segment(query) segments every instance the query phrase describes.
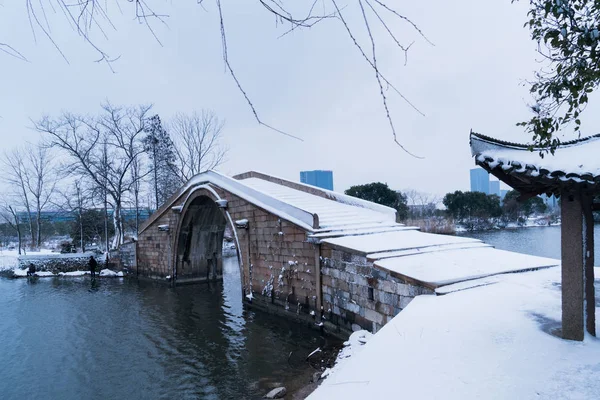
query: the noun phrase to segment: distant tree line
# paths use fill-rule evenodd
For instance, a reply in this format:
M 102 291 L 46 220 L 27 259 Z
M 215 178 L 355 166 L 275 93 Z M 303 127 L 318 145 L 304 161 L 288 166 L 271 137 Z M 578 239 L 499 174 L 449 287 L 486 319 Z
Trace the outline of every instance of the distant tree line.
M 43 213 L 48 210 L 62 211 L 76 216 L 67 229 L 78 247 L 84 250 L 88 243 L 97 242 L 103 244 L 102 248 L 116 247 L 124 242 L 126 234 L 137 235 L 141 221 L 141 210 L 156 210 L 185 182 L 198 173 L 215 168 L 223 162 L 227 149 L 222 142 L 223 123 L 215 114 L 205 111 L 189 115 L 180 113 L 166 123 L 148 106 L 116 106 L 106 103 L 96 115 L 79 115 L 67 112 L 54 117 L 46 116 L 34 121 L 34 127 L 40 134 L 40 142 L 6 151 L 2 154 L 0 165 L 4 182 L 8 190 L 0 196 L 0 217 L 6 230 L 13 232 L 19 248 L 39 249 L 45 239 L 53 230 L 44 229 Z M 135 216 L 128 227 L 123 214 L 125 209 L 135 209 Z M 59 230 L 64 233 L 64 226 Z
M 349 187 L 345 194 L 391 207 L 396 209 L 399 219 L 419 226 L 424 230 L 450 234 L 453 229 L 446 229 L 448 218 L 470 230 L 477 229 L 485 229 L 494 226 L 505 226 L 511 223 L 522 225 L 533 215 L 545 214 L 548 210 L 547 206 L 540 197 L 532 197 L 524 201 L 519 200 L 520 192 L 509 190 L 502 201 L 498 195 L 489 195 L 481 192 L 457 191 L 446 194 L 442 200 L 445 210 L 438 208 L 439 198 L 430 194 L 418 192 L 414 190 L 394 191 L 386 184 L 377 182 Z M 558 209 L 549 216 L 547 223 L 554 222 L 558 217 Z
M 470 230 L 477 229 L 484 229 L 493 226 L 504 226 L 510 223 L 515 223 L 522 226 L 530 216 L 545 213 L 547 210 L 547 206 L 541 198 L 536 196 L 530 198 L 524 201 L 519 200 L 520 193 L 514 190 L 508 192 L 502 201 L 499 196 L 493 194 L 489 195 L 481 192 L 468 192 L 456 191 L 445 195 L 443 201 L 447 214 L 453 218 L 458 223 Z

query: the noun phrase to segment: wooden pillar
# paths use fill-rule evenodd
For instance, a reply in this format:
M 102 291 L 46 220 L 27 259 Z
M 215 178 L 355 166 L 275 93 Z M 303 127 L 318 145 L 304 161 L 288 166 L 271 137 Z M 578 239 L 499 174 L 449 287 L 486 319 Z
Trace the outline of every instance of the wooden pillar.
M 596 336 L 595 305 L 594 269 L 594 233 L 593 206 L 593 196 L 589 194 L 583 194 L 583 211 L 585 228 L 584 231 L 584 252 L 585 262 L 584 271 L 585 309 L 585 319 L 586 329 L 591 335 Z
M 569 193 L 563 192 L 561 204 L 561 254 L 562 264 L 561 268 L 562 306 L 562 338 L 573 340 L 583 340 L 584 334 L 584 234 L 584 223 L 581 190 Z

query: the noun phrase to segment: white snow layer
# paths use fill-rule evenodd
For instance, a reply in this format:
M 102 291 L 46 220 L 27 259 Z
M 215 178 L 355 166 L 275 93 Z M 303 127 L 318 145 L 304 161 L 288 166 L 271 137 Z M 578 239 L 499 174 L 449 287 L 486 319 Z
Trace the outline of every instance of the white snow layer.
M 600 340 L 587 335 L 583 342 L 568 341 L 551 334 L 561 323 L 560 269 L 552 268 L 532 272 L 504 275 L 498 283 L 439 296 L 419 296 L 372 338 L 361 353 L 353 357 L 335 374 L 324 381 L 308 399 L 313 400 L 343 399 L 347 400 L 416 398 L 425 399 L 598 399 L 600 394 Z
M 313 214 L 317 214 L 319 218 L 319 228 L 327 228 L 365 223 L 384 223 L 395 222 L 395 214 L 381 212 L 370 209 L 343 203 L 284 186 L 258 178 L 249 178 L 240 181 L 241 183 L 270 196 L 285 203 Z
M 59 276 L 64 277 L 72 277 L 83 276 L 91 273 L 88 271 L 78 271 L 64 272 L 60 272 L 56 275 L 49 271 L 37 271 L 34 275 L 41 277 Z M 124 275 L 122 271 L 116 272 L 109 269 L 102 269 L 99 275 L 105 277 L 123 277 Z M 26 277 L 28 269 L 21 269 L 15 268 L 13 271 L 13 277 Z
M 560 265 L 560 261 L 554 259 L 539 257 L 506 251 L 488 247 L 431 252 L 412 256 L 389 258 L 376 261 L 375 265 L 391 271 L 431 285 L 435 287 L 477 278 L 499 274 Z
M 355 356 L 361 352 L 365 346 L 365 345 L 373 336 L 373 334 L 365 330 L 359 330 L 352 333 L 347 342 L 344 342 L 344 346 L 338 354 L 335 364 L 333 368 L 327 368 L 320 377 L 325 378 L 335 374 L 339 371 L 349 362 L 350 358 Z
M 88 271 L 72 271 L 70 272 L 59 272 L 58 275 L 61 276 L 82 276 L 91 273 Z
M 501 162 L 505 165 L 509 164 L 514 161 L 521 163 L 523 167 L 527 164 L 534 166 L 537 170 L 542 169 L 546 169 L 550 171 L 562 171 L 566 173 L 574 173 L 581 174 L 588 173 L 594 176 L 600 175 L 600 160 L 598 157 L 600 150 L 600 139 L 594 138 L 575 144 L 564 146 L 559 146 L 554 155 L 546 154 L 544 158 L 540 157 L 537 151 L 532 152 L 526 149 L 518 148 L 512 148 L 489 142 L 476 136 L 472 136 L 472 155 L 478 157 L 478 160 L 483 161 L 486 156 L 492 158 L 495 163 Z
M 113 271 L 109 269 L 104 269 L 100 271 L 100 276 L 113 277 L 121 277 L 123 276 L 123 272 L 120 271 L 118 272 Z
M 405 230 L 392 232 L 378 233 L 369 235 L 357 236 L 347 236 L 336 238 L 322 239 L 323 242 L 354 250 L 363 253 L 372 253 L 421 248 L 431 246 L 436 246 L 449 244 L 474 243 L 481 243 L 481 241 L 476 239 L 454 236 L 425 233 L 414 230 Z

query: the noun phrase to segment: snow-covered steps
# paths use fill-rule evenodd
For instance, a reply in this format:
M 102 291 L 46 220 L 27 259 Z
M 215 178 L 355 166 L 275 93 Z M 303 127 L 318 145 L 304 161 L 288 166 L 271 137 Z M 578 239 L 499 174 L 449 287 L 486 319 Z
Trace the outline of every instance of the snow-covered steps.
M 382 252 L 367 254 L 367 259 L 371 261 L 375 261 L 388 258 L 403 257 L 428 253 L 435 252 L 440 252 L 452 250 L 459 250 L 464 249 L 479 248 L 484 247 L 491 248 L 494 246 L 478 241 L 473 241 L 473 242 L 450 244 L 432 245 L 424 246 L 403 250 L 399 250 Z
M 558 266 L 560 261 L 553 259 L 533 256 L 501 250 L 489 247 L 478 247 L 480 248 L 461 249 L 438 252 L 431 252 L 414 256 L 389 258 L 376 261 L 374 265 L 405 279 L 433 289 L 446 285 L 501 274 L 526 271 Z
M 482 243 L 480 240 L 455 236 L 443 235 L 424 233 L 417 230 L 408 229 L 389 232 L 377 233 L 360 236 L 347 236 L 335 238 L 328 238 L 321 240 L 334 247 L 350 251 L 362 255 L 422 248 L 433 246 L 473 243 Z
M 497 283 L 502 280 L 502 274 L 482 278 L 464 281 L 439 287 L 434 290 L 436 295 L 444 295 L 465 290 L 486 286 L 491 285 Z
M 244 185 L 289 205 L 313 214 L 318 215 L 320 229 L 334 229 L 344 226 L 364 224 L 390 224 L 395 222 L 395 210 L 341 194 L 315 188 L 310 188 L 306 191 L 255 177 L 251 177 L 240 180 Z M 314 194 L 309 191 L 318 191 L 319 195 Z M 302 185 L 294 183 L 297 187 Z M 287 181 L 279 180 L 284 183 Z
M 355 225 L 349 225 L 344 228 L 329 230 L 321 230 L 314 234 L 309 236 L 309 238 L 317 239 L 334 238 L 346 236 L 359 236 L 370 235 L 376 233 L 382 233 L 402 231 L 413 230 L 418 230 L 418 227 L 412 227 L 399 224 L 379 224 L 375 225 L 369 224 L 359 224 Z

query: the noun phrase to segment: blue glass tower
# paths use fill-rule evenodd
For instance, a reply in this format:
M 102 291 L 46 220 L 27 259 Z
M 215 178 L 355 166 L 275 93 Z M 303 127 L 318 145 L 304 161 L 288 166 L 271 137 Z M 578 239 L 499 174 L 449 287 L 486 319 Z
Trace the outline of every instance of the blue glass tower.
M 317 170 L 311 171 L 300 171 L 300 181 L 303 183 L 329 190 L 333 190 L 333 171 Z
M 494 194 L 500 197 L 501 196 L 500 183 L 499 181 L 490 181 L 489 184 L 489 193 L 487 194 Z
M 488 172 L 481 168 L 470 169 L 470 179 L 471 191 L 473 192 L 477 191 L 489 194 L 490 189 L 490 185 L 489 176 Z

